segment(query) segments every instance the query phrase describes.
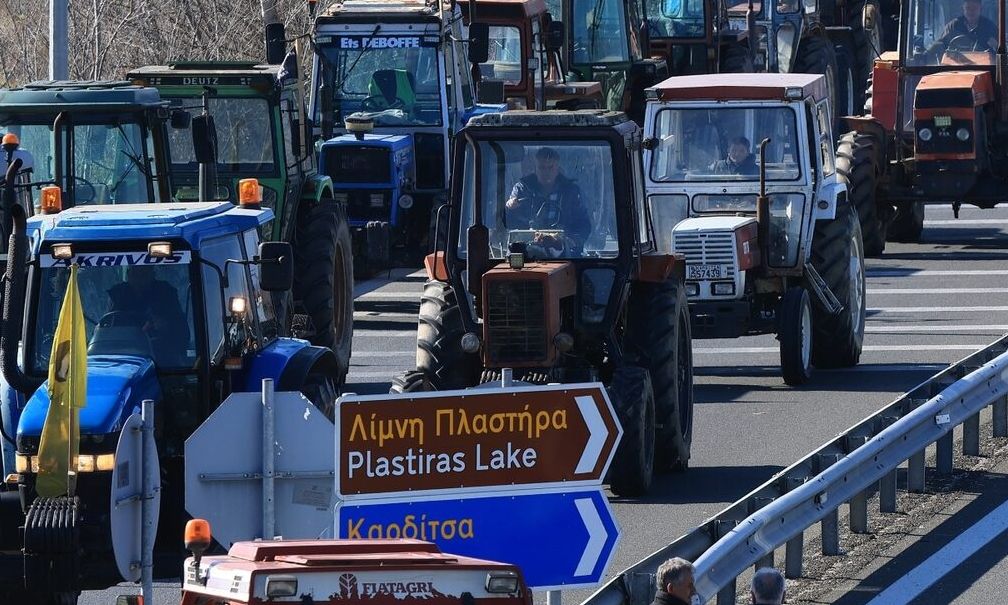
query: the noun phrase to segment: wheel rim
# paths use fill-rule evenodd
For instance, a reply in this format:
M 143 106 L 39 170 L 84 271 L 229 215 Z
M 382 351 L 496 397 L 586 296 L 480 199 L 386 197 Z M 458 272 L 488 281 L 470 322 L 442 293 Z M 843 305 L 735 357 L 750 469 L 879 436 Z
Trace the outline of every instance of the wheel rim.
M 801 351 L 802 369 L 807 373 L 811 363 L 811 315 L 808 295 L 803 295 L 802 300 L 800 337 L 801 345 Z
M 345 273 L 345 258 L 343 248 L 337 244 L 336 248 L 334 268 L 333 291 L 333 300 L 334 304 L 333 313 L 333 326 L 336 336 L 337 342 L 337 346 L 341 346 L 346 334 L 346 316 L 344 311 L 347 304 L 344 285 L 348 276 Z
M 864 296 L 865 282 L 861 248 L 862 244 L 856 232 L 852 235 L 851 254 L 849 265 L 849 282 L 850 286 L 849 307 L 852 328 L 857 332 L 861 330 L 864 320 Z
M 692 388 L 691 357 L 691 344 L 686 337 L 686 331 L 688 324 L 684 325 L 684 321 L 680 321 L 678 332 L 679 347 L 678 364 L 677 368 L 679 385 L 678 409 L 680 426 L 684 440 L 690 441 L 692 426 L 692 407 L 689 403 Z

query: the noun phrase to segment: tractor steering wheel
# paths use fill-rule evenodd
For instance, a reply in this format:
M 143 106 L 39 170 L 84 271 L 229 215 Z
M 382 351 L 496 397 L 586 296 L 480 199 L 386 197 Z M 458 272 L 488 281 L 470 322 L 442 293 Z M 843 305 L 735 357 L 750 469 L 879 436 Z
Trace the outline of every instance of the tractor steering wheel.
M 954 52 L 973 52 L 990 51 L 986 44 L 974 36 L 962 34 L 951 39 L 947 45 L 945 53 Z
M 75 182 L 75 198 L 73 202 L 75 206 L 80 205 L 86 205 L 91 203 L 97 198 L 97 191 L 94 185 L 89 181 L 76 175 L 72 177 Z M 88 193 L 86 194 L 82 194 L 80 189 L 77 188 L 82 184 Z
M 387 98 L 382 95 L 371 95 L 361 100 L 361 111 L 383 111 L 389 109 L 398 109 L 405 110 L 406 106 L 404 101 L 397 97 L 390 103 Z

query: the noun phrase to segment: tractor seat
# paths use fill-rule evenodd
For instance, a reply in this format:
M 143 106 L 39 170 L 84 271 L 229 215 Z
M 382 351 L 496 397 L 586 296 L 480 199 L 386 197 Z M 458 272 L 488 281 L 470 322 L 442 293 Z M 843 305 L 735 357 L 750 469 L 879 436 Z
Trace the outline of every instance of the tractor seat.
M 369 93 L 373 96 L 381 96 L 390 105 L 394 104 L 397 99 L 409 108 L 415 104 L 416 96 L 416 82 L 414 74 L 405 70 L 384 69 L 374 72 L 369 88 Z

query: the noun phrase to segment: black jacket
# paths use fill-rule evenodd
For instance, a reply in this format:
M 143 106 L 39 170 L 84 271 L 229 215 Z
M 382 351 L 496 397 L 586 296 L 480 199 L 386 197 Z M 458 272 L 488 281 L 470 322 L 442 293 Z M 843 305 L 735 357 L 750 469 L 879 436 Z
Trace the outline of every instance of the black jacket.
M 754 176 L 759 174 L 759 168 L 755 160 L 755 155 L 751 153 L 740 162 L 736 163 L 727 158 L 716 162 L 713 167 L 714 174 L 728 174 Z
M 549 193 L 543 192 L 535 173 L 522 178 L 514 185 L 511 196 L 519 201 L 519 206 L 507 212 L 507 228 L 512 229 L 562 229 L 570 236 L 583 243 L 591 231 L 591 220 L 582 198 L 581 190 L 574 181 L 558 174 L 554 190 Z
M 974 30 L 970 31 L 965 17 L 961 15 L 948 23 L 933 47 L 937 47 L 942 50 L 947 49 L 949 43 L 956 37 L 965 36 L 975 43 L 977 50 L 988 50 L 987 42 L 992 39 L 996 40 L 998 36 L 997 26 L 992 21 L 981 15 Z
M 690 605 L 690 603 L 666 592 L 659 590 L 656 594 L 655 598 L 651 605 Z

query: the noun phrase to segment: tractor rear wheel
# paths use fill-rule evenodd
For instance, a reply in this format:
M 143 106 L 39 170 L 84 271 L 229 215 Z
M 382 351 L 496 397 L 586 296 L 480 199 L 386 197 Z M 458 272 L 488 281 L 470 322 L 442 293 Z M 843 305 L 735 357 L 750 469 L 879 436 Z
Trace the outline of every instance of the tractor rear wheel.
M 331 199 L 324 199 L 301 214 L 297 227 L 294 246 L 294 290 L 295 306 L 308 316 L 310 326 L 305 335 L 312 344 L 330 349 L 336 357 L 337 365 L 335 379 L 337 387 L 344 383 L 348 372 L 351 352 L 353 324 L 353 265 L 351 237 L 344 210 Z
M 433 390 L 447 390 L 468 388 L 477 384 L 481 368 L 478 356 L 462 351 L 461 344 L 464 328 L 461 317 L 461 311 L 453 290 L 449 284 L 436 280 L 428 280 L 424 287 L 420 305 L 417 338 L 417 370 L 423 372 Z
M 812 364 L 824 368 L 849 367 L 857 364 L 862 350 L 866 313 L 864 259 L 860 226 L 856 213 L 847 201 L 837 207 L 835 220 L 817 220 L 813 236 L 811 262 L 817 271 L 843 306 L 839 314 L 834 315 L 827 312 L 818 305 L 812 305 Z
M 791 287 L 785 293 L 780 303 L 777 316 L 778 320 L 778 338 L 780 342 L 780 356 L 783 379 L 787 385 L 796 386 L 804 384 L 811 376 L 812 323 L 810 298 L 807 291 L 801 287 Z
M 634 285 L 631 294 L 624 351 L 628 362 L 647 369 L 652 383 L 657 430 L 655 453 L 655 468 L 660 472 L 666 470 L 686 470 L 690 456 L 693 416 L 693 375 L 690 324 L 687 300 L 683 286 L 675 281 L 654 284 L 639 282 Z
M 915 202 L 897 206 L 895 214 L 889 226 L 887 235 L 889 240 L 898 242 L 919 243 L 922 235 L 925 209 L 923 203 Z
M 719 73 L 750 73 L 754 71 L 753 60 L 747 45 L 741 44 L 730 44 L 723 47 L 720 58 Z
M 825 75 L 828 93 L 831 99 L 834 115 L 841 115 L 842 102 L 841 95 L 847 94 L 841 90 L 840 78 L 836 53 L 833 43 L 824 32 L 819 31 L 802 38 L 797 49 L 792 73 L 820 74 Z
M 607 391 L 623 429 L 623 434 L 610 467 L 608 482 L 613 493 L 619 496 L 634 497 L 646 494 L 649 490 L 653 479 L 655 456 L 655 401 L 650 377 L 646 369 L 634 366 L 622 366 L 615 369 Z
M 313 368 L 306 378 L 300 388 L 300 392 L 320 410 L 327 419 L 333 422 L 335 413 L 335 402 L 340 394 L 333 378 L 328 373 Z
M 415 370 L 409 370 L 395 377 L 394 377 L 389 393 L 396 394 L 423 392 L 432 390 L 424 372 Z
M 883 219 L 876 196 L 877 174 L 877 151 L 875 138 L 869 135 L 855 132 L 849 132 L 841 136 L 836 153 L 836 171 L 846 183 L 848 190 L 848 198 L 856 211 L 861 227 L 865 257 L 880 257 L 885 249 L 887 222 Z
M 850 26 L 853 39 L 853 68 L 855 91 L 864 90 L 865 94 L 860 97 L 860 107 L 868 106 L 871 76 L 875 59 L 883 52 L 882 33 L 882 21 L 883 17 L 878 0 L 864 0 L 860 2 L 854 2 L 849 5 L 846 17 L 846 23 Z

